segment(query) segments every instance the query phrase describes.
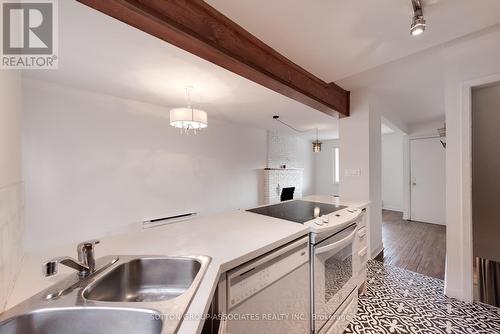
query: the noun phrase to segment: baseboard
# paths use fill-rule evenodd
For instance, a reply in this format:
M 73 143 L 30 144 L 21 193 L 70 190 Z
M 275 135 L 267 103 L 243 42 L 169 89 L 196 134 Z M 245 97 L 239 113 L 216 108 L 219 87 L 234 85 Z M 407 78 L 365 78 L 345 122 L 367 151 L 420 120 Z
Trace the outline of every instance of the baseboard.
M 395 211 L 399 212 L 403 212 L 403 209 L 402 208 L 394 207 L 389 205 L 385 205 L 381 208 L 384 210 Z
M 374 255 L 373 260 L 378 260 L 376 261 L 384 262 L 384 248 L 382 251 L 375 256 Z
M 383 244 L 382 242 L 381 244 L 371 251 L 371 259 L 375 259 L 379 254 L 383 252 L 384 249 Z
M 447 288 L 445 283 L 444 293 L 447 297 L 459 299 L 460 300 L 468 303 L 472 303 L 474 301 L 470 298 L 466 297 L 464 291 L 452 289 Z
M 422 219 L 414 218 L 412 219 L 408 219 L 411 220 L 413 222 L 420 223 L 431 224 L 435 225 L 446 226 L 446 224 L 444 223 L 438 223 L 424 220 Z

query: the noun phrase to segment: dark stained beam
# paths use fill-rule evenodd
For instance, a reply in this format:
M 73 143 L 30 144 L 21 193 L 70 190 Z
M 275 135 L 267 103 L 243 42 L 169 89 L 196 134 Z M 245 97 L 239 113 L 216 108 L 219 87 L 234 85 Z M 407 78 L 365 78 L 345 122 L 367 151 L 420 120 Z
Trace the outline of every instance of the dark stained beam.
M 176 46 L 279 93 L 332 116 L 349 116 L 349 92 L 333 83 L 327 83 L 302 68 L 286 58 L 261 41 L 202 0 L 77 0 L 82 3 Z

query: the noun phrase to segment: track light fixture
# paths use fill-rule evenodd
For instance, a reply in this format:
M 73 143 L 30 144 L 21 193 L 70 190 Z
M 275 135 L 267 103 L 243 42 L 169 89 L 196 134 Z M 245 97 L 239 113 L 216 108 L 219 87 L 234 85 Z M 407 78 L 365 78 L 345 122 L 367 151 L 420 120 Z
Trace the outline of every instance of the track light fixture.
M 425 31 L 426 27 L 426 22 L 424 18 L 423 13 L 422 0 L 411 0 L 414 13 L 411 26 L 410 29 L 410 34 L 413 36 L 417 36 L 421 34 Z

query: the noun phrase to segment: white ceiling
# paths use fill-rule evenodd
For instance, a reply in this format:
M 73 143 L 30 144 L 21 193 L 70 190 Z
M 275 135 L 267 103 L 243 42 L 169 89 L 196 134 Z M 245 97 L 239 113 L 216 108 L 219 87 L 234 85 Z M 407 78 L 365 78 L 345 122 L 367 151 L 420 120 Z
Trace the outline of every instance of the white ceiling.
M 327 82 L 338 80 L 443 43 L 485 28 L 500 22 L 500 0 L 423 0 L 425 18 L 428 25 L 427 31 L 417 38 L 410 36 L 409 29 L 413 12 L 410 0 L 379 0 L 375 1 L 359 0 L 259 0 L 245 1 L 207 0 L 207 2 L 282 54 Z
M 287 128 L 272 119 L 272 115 L 280 115 L 282 120 L 302 130 L 320 128 L 321 139 L 332 139 L 338 136 L 337 126 L 339 120 L 274 92 L 160 40 L 72 0 L 59 2 L 59 70 L 25 71 L 23 75 L 33 79 L 48 81 L 92 91 L 164 106 L 166 116 L 171 107 L 185 106 L 186 102 L 185 86 L 194 86 L 193 98 L 194 106 L 204 109 L 209 113 L 209 122 L 212 117 L 218 119 L 260 128 L 281 130 L 287 132 Z M 300 136 L 311 140 L 315 138 L 315 131 Z
M 363 87 L 368 87 L 383 107 L 383 113 L 386 118 L 394 122 L 402 122 L 408 125 L 429 121 L 444 117 L 445 111 L 444 70 L 445 66 L 440 47 L 436 47 L 401 59 L 358 74 L 340 81 L 340 85 L 349 90 L 353 90 Z
M 412 124 L 435 119 L 444 116 L 444 64 L 440 54 L 440 44 L 500 22 L 500 0 L 424 0 L 424 11 L 429 30 L 418 38 L 412 38 L 408 32 L 411 14 L 410 0 L 314 0 L 235 1 L 207 0 L 214 6 L 281 53 L 326 81 L 336 80 L 342 87 L 351 90 L 367 86 L 376 94 L 388 120 Z M 185 105 L 185 85 L 195 86 L 193 104 L 208 111 L 209 117 L 266 129 L 289 130 L 271 119 L 274 114 L 280 115 L 282 120 L 300 129 L 320 129 L 321 140 L 338 137 L 338 120 L 269 90 L 72 0 L 59 2 L 60 30 L 60 44 L 59 71 L 25 71 L 26 76 L 89 90 L 164 106 L 166 115 L 169 108 Z M 315 134 L 312 130 L 305 138 L 314 139 Z
M 264 0 L 242 1 L 208 0 L 209 3 L 281 53 L 303 67 L 326 81 L 335 81 L 345 89 L 368 88 L 381 107 L 384 117 L 400 127 L 403 131 L 411 125 L 444 118 L 444 60 L 441 55 L 442 46 L 458 38 L 483 30 L 500 23 L 500 0 L 423 0 L 425 17 L 428 25 L 425 33 L 416 38 L 409 35 L 409 27 L 412 15 L 411 0 L 379 0 L 375 1 L 357 0 L 283 0 L 268 1 Z

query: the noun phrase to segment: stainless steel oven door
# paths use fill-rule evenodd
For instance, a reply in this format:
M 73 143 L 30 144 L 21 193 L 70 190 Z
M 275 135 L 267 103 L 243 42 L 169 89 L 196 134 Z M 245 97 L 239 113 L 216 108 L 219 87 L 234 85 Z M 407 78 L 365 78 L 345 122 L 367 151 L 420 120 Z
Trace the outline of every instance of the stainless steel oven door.
M 354 239 L 357 229 L 357 225 L 353 224 L 340 232 L 312 246 L 312 258 L 313 262 L 312 271 L 313 276 L 312 285 L 312 289 L 313 327 L 314 333 L 319 332 L 324 325 L 339 308 L 345 300 L 356 287 L 356 282 L 353 276 L 353 257 L 354 253 L 353 244 Z

